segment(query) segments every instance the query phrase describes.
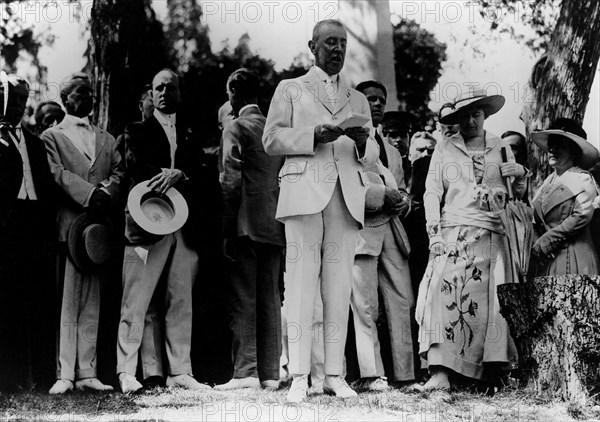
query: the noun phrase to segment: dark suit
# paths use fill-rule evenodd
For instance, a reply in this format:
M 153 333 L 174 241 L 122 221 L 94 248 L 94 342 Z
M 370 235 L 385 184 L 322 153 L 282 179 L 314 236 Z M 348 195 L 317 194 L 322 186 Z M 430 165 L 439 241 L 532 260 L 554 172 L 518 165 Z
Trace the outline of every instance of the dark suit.
M 233 335 L 234 378 L 256 377 L 262 380 L 279 380 L 279 360 L 281 353 L 281 314 L 278 281 L 284 243 L 284 225 L 275 219 L 279 191 L 278 182 L 278 173 L 283 163 L 283 156 L 270 156 L 265 153 L 262 138 L 266 119 L 255 104 L 243 110 L 238 118 L 225 126 L 223 134 L 223 165 L 222 182 L 224 198 L 224 225 L 228 246 L 225 252 L 233 262 L 229 266 L 228 277 L 231 291 L 228 297 Z
M 57 314 L 56 290 L 53 267 L 56 244 L 55 201 L 56 193 L 43 142 L 36 136 L 25 129 L 13 133 L 17 139 L 26 144 L 33 183 L 37 199 L 17 199 L 23 177 L 23 163 L 20 153 L 6 127 L 0 130 L 0 138 L 5 142 L 0 142 L 0 339 L 0 390 L 12 389 L 19 385 L 26 388 L 31 381 L 40 386 L 48 387 L 54 379 L 56 352 L 55 334 Z M 27 375 L 30 364 L 32 379 Z
M 117 373 L 125 372 L 135 376 L 138 352 L 142 339 L 142 329 L 146 314 L 155 289 L 162 276 L 166 283 L 165 300 L 165 341 L 169 375 L 192 374 L 190 356 L 192 325 L 192 287 L 198 271 L 198 251 L 214 245 L 214 234 L 215 230 L 214 217 L 220 206 L 220 189 L 216 177 L 204 163 L 204 154 L 199 143 L 192 140 L 185 125 L 178 122 L 176 126 L 176 150 L 173 167 L 184 172 L 185 177 L 174 186 L 186 199 L 189 209 L 189 217 L 182 229 L 165 236 L 151 235 L 140 228 L 127 212 L 125 233 L 128 243 L 125 249 L 123 273 L 123 296 L 121 306 L 120 330 L 117 347 Z M 162 168 L 171 168 L 171 153 L 169 141 L 164 129 L 154 115 L 139 124 L 129 126 L 124 135 L 128 174 L 131 181 L 131 187 L 160 173 Z

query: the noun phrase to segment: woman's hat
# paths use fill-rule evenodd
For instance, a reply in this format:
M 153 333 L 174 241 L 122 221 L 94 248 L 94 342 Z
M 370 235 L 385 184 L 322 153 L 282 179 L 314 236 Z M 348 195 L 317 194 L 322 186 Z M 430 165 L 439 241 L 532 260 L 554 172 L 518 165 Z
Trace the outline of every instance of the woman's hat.
M 579 146 L 582 152 L 581 160 L 578 164 L 582 169 L 587 169 L 593 166 L 600 158 L 600 153 L 597 148 L 587 141 L 587 134 L 580 124 L 575 120 L 568 118 L 558 118 L 550 125 L 549 129 L 540 131 L 534 131 L 531 135 L 531 140 L 541 149 L 545 152 L 548 152 L 548 140 L 551 135 L 561 137 L 566 140 L 572 141 Z
M 475 89 L 470 89 L 464 92 L 455 100 L 450 108 L 450 113 L 444 106 L 444 113 L 440 113 L 440 123 L 448 125 L 458 124 L 466 114 L 478 109 L 484 110 L 487 117 L 499 111 L 505 105 L 505 97 L 501 95 L 487 95 L 486 90 L 479 88 Z
M 85 211 L 77 217 L 70 226 L 67 238 L 68 242 L 68 250 L 73 262 L 78 269 L 85 273 L 89 273 L 99 269 L 101 265 L 107 262 L 112 255 L 113 247 L 113 238 L 111 229 L 107 223 Z
M 189 213 L 188 205 L 181 193 L 174 188 L 170 188 L 164 196 L 150 189 L 149 185 L 149 180 L 137 184 L 130 192 L 127 204 L 129 212 L 134 221 L 143 229 L 151 234 L 164 235 L 172 233 L 178 230 L 184 225 L 187 220 Z

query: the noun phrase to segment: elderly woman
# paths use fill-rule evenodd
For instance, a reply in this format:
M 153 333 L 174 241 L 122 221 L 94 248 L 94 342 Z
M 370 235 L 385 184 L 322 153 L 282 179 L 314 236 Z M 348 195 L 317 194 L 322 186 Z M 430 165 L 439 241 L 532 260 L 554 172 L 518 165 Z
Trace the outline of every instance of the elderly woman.
M 573 274 L 598 274 L 599 266 L 597 252 L 591 235 L 590 224 L 594 211 L 593 202 L 598 194 L 597 186 L 591 174 L 584 170 L 590 168 L 599 158 L 599 151 L 588 142 L 586 133 L 578 123 L 571 119 L 559 118 L 547 130 L 533 133 L 532 139 L 543 151 L 548 152 L 548 164 L 555 170 L 546 179 L 533 198 L 536 222 L 536 230 L 540 236 L 533 246 L 532 253 L 535 258 L 534 273 L 539 276 Z
M 424 201 L 428 232 L 430 240 L 430 260 L 419 289 L 416 317 L 419 328 L 420 355 L 426 359 L 432 376 L 422 389 L 450 389 L 449 375 L 454 372 L 476 380 L 495 381 L 491 374 L 500 367 L 507 366 L 516 360 L 516 351 L 505 321 L 500 314 L 496 290 L 497 285 L 516 281 L 516 273 L 511 263 L 508 244 L 499 215 L 504 207 L 507 194 L 504 178 L 515 177 L 516 192 L 522 190 L 527 171 L 522 165 L 516 164 L 509 145 L 498 137 L 484 130 L 484 119 L 500 110 L 506 100 L 500 95 L 487 96 L 481 92 L 473 92 L 454 103 L 454 111 L 441 118 L 442 124 L 460 124 L 460 131 L 438 143 L 433 154 L 427 179 Z M 508 163 L 502 163 L 502 148 L 507 151 Z

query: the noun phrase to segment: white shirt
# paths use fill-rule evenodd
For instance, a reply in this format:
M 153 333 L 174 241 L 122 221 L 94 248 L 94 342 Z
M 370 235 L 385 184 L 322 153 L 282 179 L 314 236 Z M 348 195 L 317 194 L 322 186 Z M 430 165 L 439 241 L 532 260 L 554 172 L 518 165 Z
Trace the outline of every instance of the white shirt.
M 249 108 L 254 107 L 258 107 L 258 105 L 256 104 L 247 104 L 240 109 L 238 113 L 238 116 L 242 114 L 243 111 Z
M 23 165 L 23 177 L 19 193 L 17 199 L 26 200 L 24 199 L 37 200 L 37 197 L 33 181 L 28 153 L 23 133 L 22 132 L 21 123 L 14 129 L 19 139 L 15 139 L 12 133 L 9 132 L 11 138 L 18 150 L 21 156 Z
M 170 145 L 170 149 L 171 163 L 170 169 L 174 169 L 175 161 L 175 154 L 177 147 L 176 119 L 176 113 L 170 114 L 166 114 L 161 112 L 157 109 L 155 109 L 153 115 L 161 125 L 168 139 Z
M 89 117 L 80 118 L 67 114 L 64 118 L 61 124 L 67 137 L 71 142 L 89 161 L 89 166 L 91 167 L 95 161 L 96 154 L 96 135 L 89 121 Z
M 337 100 L 337 96 L 339 81 L 339 74 L 333 75 L 329 75 L 323 70 L 317 66 L 315 66 L 316 73 L 321 81 L 323 82 L 325 91 L 331 102 L 331 103 L 335 103 Z

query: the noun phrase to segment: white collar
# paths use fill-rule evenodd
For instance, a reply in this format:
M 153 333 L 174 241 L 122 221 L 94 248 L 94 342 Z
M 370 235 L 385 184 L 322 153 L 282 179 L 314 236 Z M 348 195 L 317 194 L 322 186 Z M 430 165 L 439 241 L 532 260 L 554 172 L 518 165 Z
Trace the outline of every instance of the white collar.
M 339 74 L 333 75 L 329 75 L 323 70 L 317 66 L 315 65 L 314 67 L 319 79 L 324 82 L 328 82 L 333 83 L 338 82 L 339 78 Z
M 168 114 L 162 112 L 157 109 L 154 109 L 153 116 L 158 120 L 161 125 L 175 125 L 176 123 L 176 113 Z
M 238 113 L 238 116 L 242 114 L 242 112 L 249 108 L 254 107 L 258 107 L 258 105 L 256 104 L 247 104 L 240 109 Z
M 91 124 L 89 120 L 89 117 L 85 116 L 87 117 L 80 118 L 76 116 L 68 114 L 66 114 L 62 122 L 61 121 L 61 126 L 66 127 L 64 128 L 69 127 L 77 125 L 83 124 L 90 127 L 91 129 Z

